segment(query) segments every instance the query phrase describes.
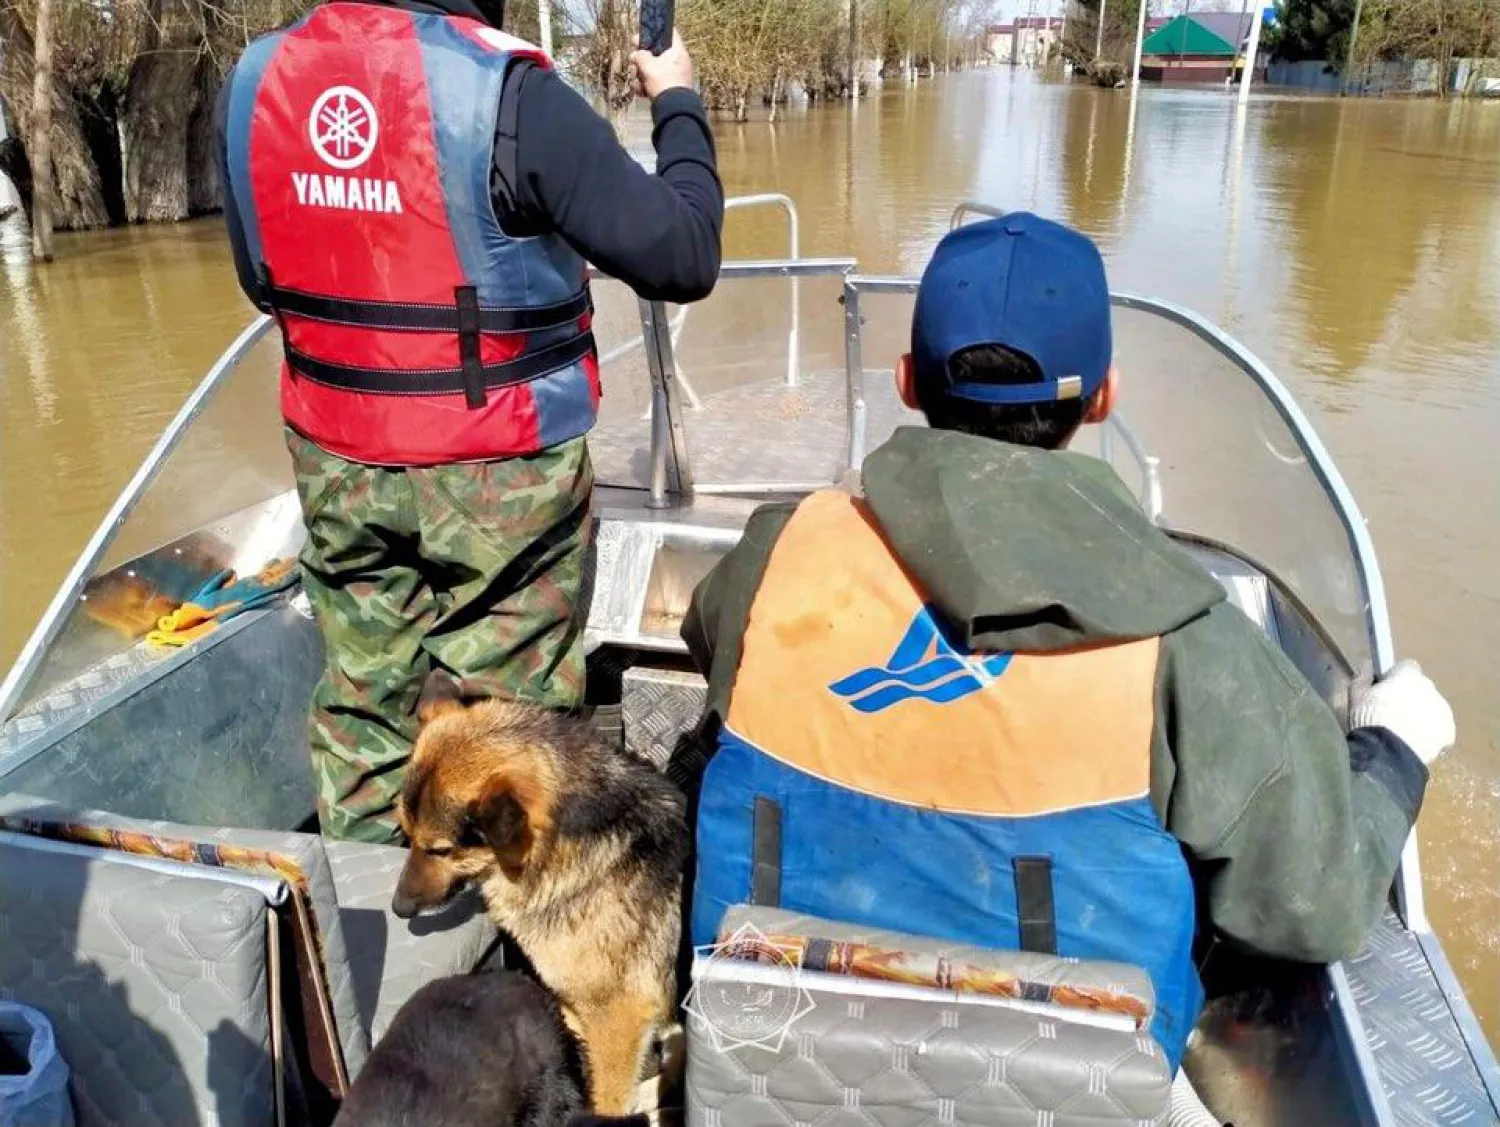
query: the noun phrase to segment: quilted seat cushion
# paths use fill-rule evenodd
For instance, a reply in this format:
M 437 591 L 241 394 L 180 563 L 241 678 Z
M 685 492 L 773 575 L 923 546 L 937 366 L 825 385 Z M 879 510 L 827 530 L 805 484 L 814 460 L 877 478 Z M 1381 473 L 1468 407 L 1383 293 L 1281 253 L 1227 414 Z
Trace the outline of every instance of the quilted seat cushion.
M 476 895 L 464 895 L 443 911 L 408 921 L 397 918 L 390 910 L 392 897 L 407 851 L 396 847 L 329 840 L 324 843 L 335 886 L 359 1019 L 372 1045 L 379 1040 L 401 1006 L 420 986 L 432 979 L 473 969 L 498 935 Z
M 1167 1110 L 1170 1082 L 1164 1057 L 1149 1036 L 1064 1022 L 1009 1008 L 854 995 L 808 990 L 807 1009 L 773 1052 L 763 1044 L 717 1045 L 701 1019 L 690 1016 L 688 1028 L 688 1127 L 776 1127 L 815 1123 L 822 1127 L 913 1127 L 922 1123 L 965 1127 L 1132 1127 L 1159 1122 Z
M 827 921 L 770 908 L 738 906 L 727 914 L 719 938 L 740 940 L 695 960 L 688 1004 L 688 1127 L 774 1127 L 816 1123 L 820 1127 L 913 1127 L 920 1123 L 981 1127 L 1099 1127 L 1156 1123 L 1167 1110 L 1171 1079 L 1164 1055 L 1151 1036 L 1137 1028 L 1139 1016 L 1112 1003 L 1130 1000 L 1129 1010 L 1149 1013 L 1153 1000 L 1149 980 L 1138 968 L 970 947 Z M 920 983 L 941 962 L 940 981 L 991 987 L 988 993 L 934 988 Z M 844 970 L 819 973 L 800 967 L 826 964 L 843 944 Z M 994 991 L 1012 981 L 1025 989 L 1009 996 Z
M 102 811 L 76 810 L 30 796 L 13 794 L 0 796 L 0 815 L 16 815 L 44 822 L 71 823 L 130 830 L 176 839 L 236 845 L 278 853 L 294 861 L 306 876 L 310 898 L 321 934 L 329 997 L 347 1069 L 351 1077 L 361 1068 L 370 1046 L 366 1024 L 361 1023 L 333 878 L 321 839 L 316 835 L 287 832 L 192 826 L 175 823 L 129 818 Z
M 242 1127 L 271 1127 L 274 1120 L 264 894 L 189 865 L 124 858 L 99 864 L 96 850 L 3 834 L 0 850 L 0 997 L 33 1006 L 48 1016 L 70 1073 L 70 1088 L 78 1127 L 174 1127 L 187 1123 Z

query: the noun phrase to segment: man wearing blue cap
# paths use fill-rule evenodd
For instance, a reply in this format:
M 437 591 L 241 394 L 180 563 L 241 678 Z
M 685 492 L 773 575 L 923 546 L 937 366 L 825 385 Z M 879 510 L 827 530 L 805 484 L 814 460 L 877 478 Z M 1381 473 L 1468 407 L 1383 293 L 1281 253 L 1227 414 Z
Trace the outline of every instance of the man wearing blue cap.
M 1384 904 L 1435 758 L 1455 739 L 1451 709 L 1415 665 L 1405 664 L 1357 703 L 1347 735 L 1331 710 L 1263 633 L 1228 603 L 1222 586 L 1149 521 L 1105 462 L 1064 451 L 1079 426 L 1106 418 L 1116 397 L 1107 284 L 1100 254 L 1086 237 L 1029 214 L 1017 214 L 955 230 L 939 244 L 917 294 L 910 353 L 896 367 L 899 392 L 931 425 L 901 429 L 863 464 L 861 497 L 834 490 L 756 512 L 741 542 L 699 586 L 682 633 L 710 685 L 702 742 L 714 749 L 697 795 L 693 942 L 712 942 L 728 905 L 750 901 L 839 920 L 979 944 L 1139 964 L 1154 980 L 1154 1038 L 1174 1069 L 1203 1002 L 1193 954 L 1198 941 L 1218 937 L 1259 955 L 1325 962 L 1356 954 Z

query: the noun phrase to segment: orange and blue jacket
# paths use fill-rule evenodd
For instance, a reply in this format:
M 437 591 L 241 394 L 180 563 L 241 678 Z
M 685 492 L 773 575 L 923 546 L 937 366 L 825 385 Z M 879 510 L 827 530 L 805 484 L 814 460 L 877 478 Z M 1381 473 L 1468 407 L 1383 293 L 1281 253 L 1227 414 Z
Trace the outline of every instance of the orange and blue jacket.
M 1264 634 L 1227 602 L 1220 584 L 1142 515 L 1111 470 L 1091 458 L 1017 448 L 969 436 L 913 428 L 900 431 L 865 463 L 862 498 L 833 490 L 756 512 L 742 540 L 697 589 L 683 635 L 710 684 L 702 741 L 713 749 L 696 797 L 697 869 L 692 917 L 694 943 L 711 943 L 729 904 L 770 901 L 799 912 L 989 946 L 1132 963 L 1149 971 L 1158 997 L 1152 1031 L 1175 1068 L 1203 1001 L 1195 952 L 1213 935 L 1265 956 L 1324 962 L 1354 954 L 1385 902 L 1403 842 L 1419 808 L 1427 773 L 1411 750 L 1383 728 L 1346 734 L 1331 710 Z

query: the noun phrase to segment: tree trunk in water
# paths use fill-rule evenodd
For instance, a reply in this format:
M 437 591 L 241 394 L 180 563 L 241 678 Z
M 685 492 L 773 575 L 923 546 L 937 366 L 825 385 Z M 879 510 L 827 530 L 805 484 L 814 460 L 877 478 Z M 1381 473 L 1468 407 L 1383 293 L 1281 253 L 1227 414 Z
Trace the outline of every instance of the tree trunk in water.
M 782 71 L 778 68 L 774 74 L 771 93 L 768 124 L 775 125 L 778 109 L 778 101 L 781 92 L 782 76 Z
M 197 70 L 194 107 L 188 125 L 187 149 L 188 199 L 190 215 L 202 215 L 218 211 L 223 205 L 220 165 L 214 129 L 214 109 L 221 81 L 211 59 L 206 55 L 200 59 Z
M 742 87 L 739 92 L 737 97 L 735 117 L 736 122 L 742 123 L 748 121 L 748 88 Z
M 13 148 L 7 161 L 26 160 L 25 174 L 12 170 L 12 179 L 20 190 L 22 178 L 34 187 L 45 178 L 49 191 L 52 230 L 98 229 L 108 225 L 108 215 L 100 187 L 100 177 L 86 138 L 79 105 L 68 91 L 57 89 L 55 81 L 49 81 L 50 97 L 46 99 L 51 124 L 46 137 L 46 162 L 39 151 L 35 95 L 37 86 L 33 37 L 15 15 L 15 9 L 0 5 L 0 37 L 6 44 L 0 60 L 0 93 L 10 106 L 18 148 Z M 42 6 L 50 10 L 52 0 Z M 35 204 L 27 204 L 29 214 Z
M 36 27 L 32 100 L 34 109 L 32 154 L 33 166 L 33 200 L 31 222 L 33 259 L 50 261 L 52 257 L 53 201 L 56 188 L 52 165 L 52 112 L 53 100 L 51 27 L 54 0 L 39 0 Z
M 858 72 L 859 54 L 859 0 L 849 0 L 848 23 L 847 60 L 849 85 L 848 96 L 853 99 L 859 98 L 859 76 Z
M 162 0 L 151 23 L 144 50 L 131 66 L 120 122 L 127 221 L 134 223 L 173 222 L 189 217 L 188 135 L 197 85 L 196 33 L 184 7 L 191 0 Z

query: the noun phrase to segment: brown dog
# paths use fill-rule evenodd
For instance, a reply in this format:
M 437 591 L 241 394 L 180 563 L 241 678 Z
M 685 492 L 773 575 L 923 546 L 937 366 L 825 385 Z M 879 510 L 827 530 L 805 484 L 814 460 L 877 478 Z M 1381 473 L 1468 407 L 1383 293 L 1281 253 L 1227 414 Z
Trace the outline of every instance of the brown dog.
M 525 705 L 495 700 L 466 704 L 452 678 L 436 673 L 428 682 L 418 711 L 422 726 L 403 787 L 399 817 L 412 848 L 393 899 L 393 911 L 404 918 L 441 905 L 469 882 L 479 885 L 494 923 L 514 938 L 545 984 L 555 992 L 589 1059 L 593 1107 L 604 1115 L 632 1112 L 643 1059 L 655 1034 L 672 1018 L 682 876 L 689 845 L 680 792 L 649 766 L 603 745 L 586 723 Z

